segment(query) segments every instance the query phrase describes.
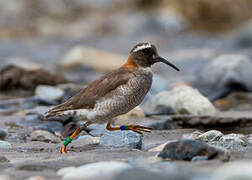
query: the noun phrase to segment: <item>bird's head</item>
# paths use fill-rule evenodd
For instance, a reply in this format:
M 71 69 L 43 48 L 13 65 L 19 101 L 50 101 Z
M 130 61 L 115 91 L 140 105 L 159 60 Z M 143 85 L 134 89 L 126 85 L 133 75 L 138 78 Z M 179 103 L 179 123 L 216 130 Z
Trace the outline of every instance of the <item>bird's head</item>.
M 149 43 L 140 43 L 136 45 L 135 45 L 131 51 L 130 50 L 130 54 L 129 59 L 131 59 L 133 63 L 134 63 L 141 67 L 149 67 L 155 63 L 160 62 L 164 63 L 179 71 L 179 68 L 178 68 L 174 65 L 165 59 L 158 55 L 157 51 L 155 46 Z

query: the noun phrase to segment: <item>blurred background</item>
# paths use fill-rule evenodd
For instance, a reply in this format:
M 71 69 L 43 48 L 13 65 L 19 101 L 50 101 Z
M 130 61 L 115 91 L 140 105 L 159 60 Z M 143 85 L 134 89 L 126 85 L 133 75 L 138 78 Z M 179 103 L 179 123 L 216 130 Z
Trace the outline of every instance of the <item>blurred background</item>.
M 224 97 L 231 91 L 238 90 L 250 91 L 250 73 L 247 69 L 245 74 L 241 75 L 235 71 L 231 76 L 224 76 L 231 70 L 226 65 L 231 56 L 224 56 L 230 53 L 234 61 L 243 64 L 244 59 L 250 61 L 252 54 L 252 0 L 246 0 L 126 0 L 18 0 L 0 0 L 0 67 L 4 68 L 8 64 L 14 64 L 28 68 L 41 67 L 61 73 L 69 79 L 73 81 L 85 84 L 95 79 L 104 73 L 120 66 L 127 58 L 129 52 L 134 45 L 140 42 L 150 42 L 156 45 L 160 54 L 180 67 L 182 71 L 178 73 L 167 67 L 160 65 L 155 65 L 154 70 L 156 74 L 152 90 L 153 94 L 163 90 L 169 90 L 174 83 L 185 83 L 196 87 L 213 101 L 219 98 Z M 221 56 L 220 64 L 210 64 L 213 60 Z M 210 68 L 216 69 L 215 74 Z M 234 56 L 238 54 L 243 56 Z M 238 71 L 245 71 L 240 69 Z

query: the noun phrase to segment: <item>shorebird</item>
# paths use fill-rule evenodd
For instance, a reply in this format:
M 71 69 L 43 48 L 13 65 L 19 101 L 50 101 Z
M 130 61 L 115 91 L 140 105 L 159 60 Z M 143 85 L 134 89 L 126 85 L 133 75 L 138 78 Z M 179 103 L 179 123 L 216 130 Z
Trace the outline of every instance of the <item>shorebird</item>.
M 119 127 L 112 127 L 111 122 L 114 117 L 128 112 L 140 104 L 151 87 L 152 81 L 152 72 L 150 67 L 157 62 L 161 62 L 166 64 L 179 71 L 177 67 L 162 57 L 158 54 L 155 46 L 149 43 L 139 43 L 133 47 L 133 48 L 130 52 L 127 62 L 119 68 L 103 76 L 99 79 L 87 85 L 87 87 L 65 102 L 53 108 L 46 113 L 46 118 L 65 115 L 68 115 L 80 118 L 86 122 L 75 130 L 73 134 L 64 141 L 60 151 L 62 153 L 67 153 L 66 147 L 79 133 L 92 123 L 107 123 L 106 129 L 110 131 L 123 130 L 130 130 L 142 134 L 142 132 L 150 132 L 151 128 L 137 125 L 123 125 Z

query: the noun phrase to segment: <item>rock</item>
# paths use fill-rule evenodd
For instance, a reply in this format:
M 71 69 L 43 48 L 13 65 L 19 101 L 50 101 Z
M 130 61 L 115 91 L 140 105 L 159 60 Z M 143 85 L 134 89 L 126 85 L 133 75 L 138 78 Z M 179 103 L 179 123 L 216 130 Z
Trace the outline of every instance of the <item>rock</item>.
M 194 131 L 194 132 L 186 134 L 183 134 L 182 139 L 195 139 L 199 137 L 202 133 L 198 131 Z
M 46 106 L 57 105 L 58 103 L 53 100 L 47 99 L 44 97 L 34 96 L 36 97 L 32 97 L 26 98 L 21 100 L 20 104 L 22 109 L 31 109 L 36 107 L 40 105 L 42 106 Z
M 57 173 L 58 176 L 63 176 L 63 175 L 68 173 L 69 172 L 74 170 L 75 169 L 77 168 L 72 166 L 70 167 L 65 167 L 58 170 Z
M 173 109 L 172 107 L 164 105 L 157 105 L 153 111 L 154 112 L 148 112 L 146 113 L 146 117 L 149 117 L 157 115 L 173 115 L 177 113 L 173 110 Z
M 73 169 L 63 174 L 63 179 L 88 179 L 100 177 L 106 178 L 104 177 L 110 177 L 118 173 L 131 167 L 130 165 L 122 162 L 111 161 L 109 162 L 101 162 L 93 163 L 81 166 Z
M 145 116 L 145 115 L 142 109 L 138 106 L 136 107 L 127 113 L 117 117 L 117 119 L 128 119 L 133 117 L 136 118 L 144 118 Z
M 127 59 L 127 58 L 100 50 L 89 48 L 82 46 L 75 46 L 77 47 L 73 47 L 69 52 L 68 51 L 61 61 L 59 65 L 62 69 L 63 68 L 67 69 L 80 66 L 85 66 L 90 67 L 98 71 L 110 71 L 115 69 L 119 67 L 123 64 L 125 63 L 125 59 Z
M 55 136 L 51 133 L 47 131 L 39 130 L 35 130 L 37 131 L 33 131 L 30 138 L 31 141 L 40 141 L 45 142 L 58 143 L 62 141 L 57 137 Z
M 39 84 L 47 85 L 51 85 L 51 86 L 64 83 L 68 83 L 71 82 L 62 76 L 55 74 L 51 73 L 44 69 L 36 69 L 28 70 L 17 66 L 11 65 L 4 67 L 0 72 L 1 79 L 0 84 L 0 90 L 5 90 L 3 91 L 21 89 L 28 90 L 32 90 L 36 88 L 36 86 L 41 85 Z
M 0 149 L 10 149 L 11 148 L 11 144 L 10 143 L 6 141 L 1 141 L 0 139 Z
M 10 161 L 4 156 L 0 156 L 0 163 L 5 163 Z
M 131 131 L 113 131 L 111 132 L 106 132 L 102 137 L 101 135 L 100 144 L 101 146 L 105 146 L 117 148 L 127 147 L 130 148 L 141 149 L 142 147 L 142 137 L 138 134 Z
M 252 172 L 251 161 L 247 161 L 249 162 L 236 162 L 228 163 L 221 167 L 216 169 L 216 170 L 213 174 L 210 180 L 248 180 L 252 179 Z
M 237 91 L 252 91 L 252 82 L 251 78 L 252 74 L 250 70 L 252 67 L 252 62 L 247 56 L 239 54 L 226 54 L 218 56 L 214 59 L 207 65 L 203 69 L 200 73 L 199 78 L 197 82 L 199 86 L 209 89 L 208 97 L 212 100 L 215 100 L 226 96 L 232 92 Z
M 79 136 L 77 140 L 77 141 L 81 141 L 79 140 L 84 141 L 85 141 L 89 144 L 98 144 L 100 140 L 100 137 L 95 137 L 88 135 L 82 135 L 84 136 Z
M 73 133 L 79 126 L 78 124 L 74 122 L 71 122 L 63 126 L 62 130 L 61 131 L 61 135 L 66 138 L 67 137 L 71 136 Z
M 60 99 L 62 99 L 61 102 L 65 102 L 66 101 L 70 98 L 75 95 L 83 89 L 84 89 L 85 86 L 84 86 L 77 84 L 70 83 L 66 84 L 61 84 L 56 87 L 59 88 L 63 90 L 64 92 L 64 94 L 62 98 Z
M 252 21 L 249 21 L 243 25 L 238 29 L 237 34 L 237 38 L 238 44 L 242 47 L 251 47 L 252 45 Z
M 189 161 L 193 158 L 199 156 L 206 156 L 208 160 L 209 159 L 215 159 L 217 158 L 223 160 L 228 160 L 230 155 L 229 156 L 229 152 L 223 149 L 208 145 L 209 144 L 200 141 L 194 140 L 182 140 L 173 142 L 167 144 L 164 148 L 158 155 L 158 157 L 160 157 L 165 160 L 167 159 L 174 160 L 185 160 Z
M 107 132 L 106 128 L 106 124 L 92 124 L 86 128 L 85 131 L 89 134 L 93 136 L 99 136 L 99 137 L 106 133 Z
M 235 151 L 239 151 L 243 149 L 243 147 L 247 145 L 247 143 L 243 140 L 241 136 L 231 133 L 233 134 L 228 134 L 221 137 L 219 141 L 216 145 L 229 149 Z
M 0 139 L 4 139 L 6 137 L 8 133 L 4 130 L 0 128 Z
M 181 114 L 202 115 L 214 115 L 216 112 L 216 110 L 209 100 L 205 97 L 199 93 L 199 91 L 188 86 L 179 86 L 172 89 L 174 90 L 168 91 L 164 91 L 159 93 L 144 104 L 144 108 L 150 110 L 150 111 L 154 110 L 158 106 L 162 105 L 167 106 L 169 106 L 177 112 L 175 113 Z
M 252 134 L 248 134 L 250 135 L 245 136 L 245 138 L 248 143 L 248 144 L 252 145 Z
M 62 129 L 62 123 L 55 121 L 43 121 L 41 124 L 34 126 L 34 129 L 37 130 L 42 130 L 47 131 L 53 134 L 55 134 L 55 132 L 60 132 Z
M 63 97 L 64 93 L 64 91 L 62 89 L 51 86 L 41 85 L 40 85 L 36 87 L 35 91 L 35 95 L 42 98 L 51 100 L 52 101 L 58 101 Z
M 192 158 L 191 161 L 195 161 L 193 162 L 197 161 L 208 160 L 208 157 L 206 156 L 196 156 Z
M 221 139 L 223 135 L 224 134 L 219 131 L 215 130 L 211 130 L 209 131 L 208 131 L 202 134 L 195 138 L 196 139 L 201 141 L 208 142 L 216 141 L 220 140 L 220 137 Z
M 114 125 L 126 125 L 133 124 L 137 123 L 135 119 L 145 118 L 145 114 L 142 109 L 138 106 L 136 107 L 127 113 L 116 117 L 116 118 L 113 122 Z M 134 121 L 131 120 L 134 119 Z

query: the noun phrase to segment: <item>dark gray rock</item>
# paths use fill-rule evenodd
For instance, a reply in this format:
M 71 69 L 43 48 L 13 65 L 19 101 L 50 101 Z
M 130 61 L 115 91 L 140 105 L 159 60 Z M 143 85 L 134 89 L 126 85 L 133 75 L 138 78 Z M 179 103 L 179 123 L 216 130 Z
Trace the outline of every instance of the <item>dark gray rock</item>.
M 34 97 L 26 98 L 20 101 L 21 108 L 26 109 L 31 109 L 35 107 L 40 105 L 44 106 L 48 106 L 57 105 L 58 103 L 58 102 L 48 99 L 43 98 L 41 97 L 36 96 Z
M 165 160 L 167 159 L 174 160 L 185 160 L 189 161 L 198 156 L 206 156 L 208 160 L 209 159 L 213 159 L 218 158 L 222 160 L 228 160 L 229 156 L 228 152 L 223 149 L 208 145 L 209 144 L 200 141 L 192 140 L 182 140 L 173 142 L 167 144 L 164 148 L 158 155 L 158 157 L 160 157 Z
M 0 139 L 2 139 L 3 140 L 8 134 L 5 130 L 0 128 Z
M 141 135 L 138 134 L 131 131 L 113 131 L 111 132 L 106 132 L 100 139 L 100 144 L 101 146 L 105 146 L 117 148 L 127 147 L 130 148 L 141 149 L 142 147 L 142 139 Z
M 214 59 L 207 65 L 205 67 L 200 73 L 200 75 L 195 85 L 202 91 L 207 92 L 207 96 L 212 100 L 218 99 L 226 96 L 232 92 L 237 91 L 252 91 L 252 80 L 251 78 L 252 74 L 251 70 L 252 66 L 252 62 L 247 56 L 239 54 L 226 54 L 218 56 Z

